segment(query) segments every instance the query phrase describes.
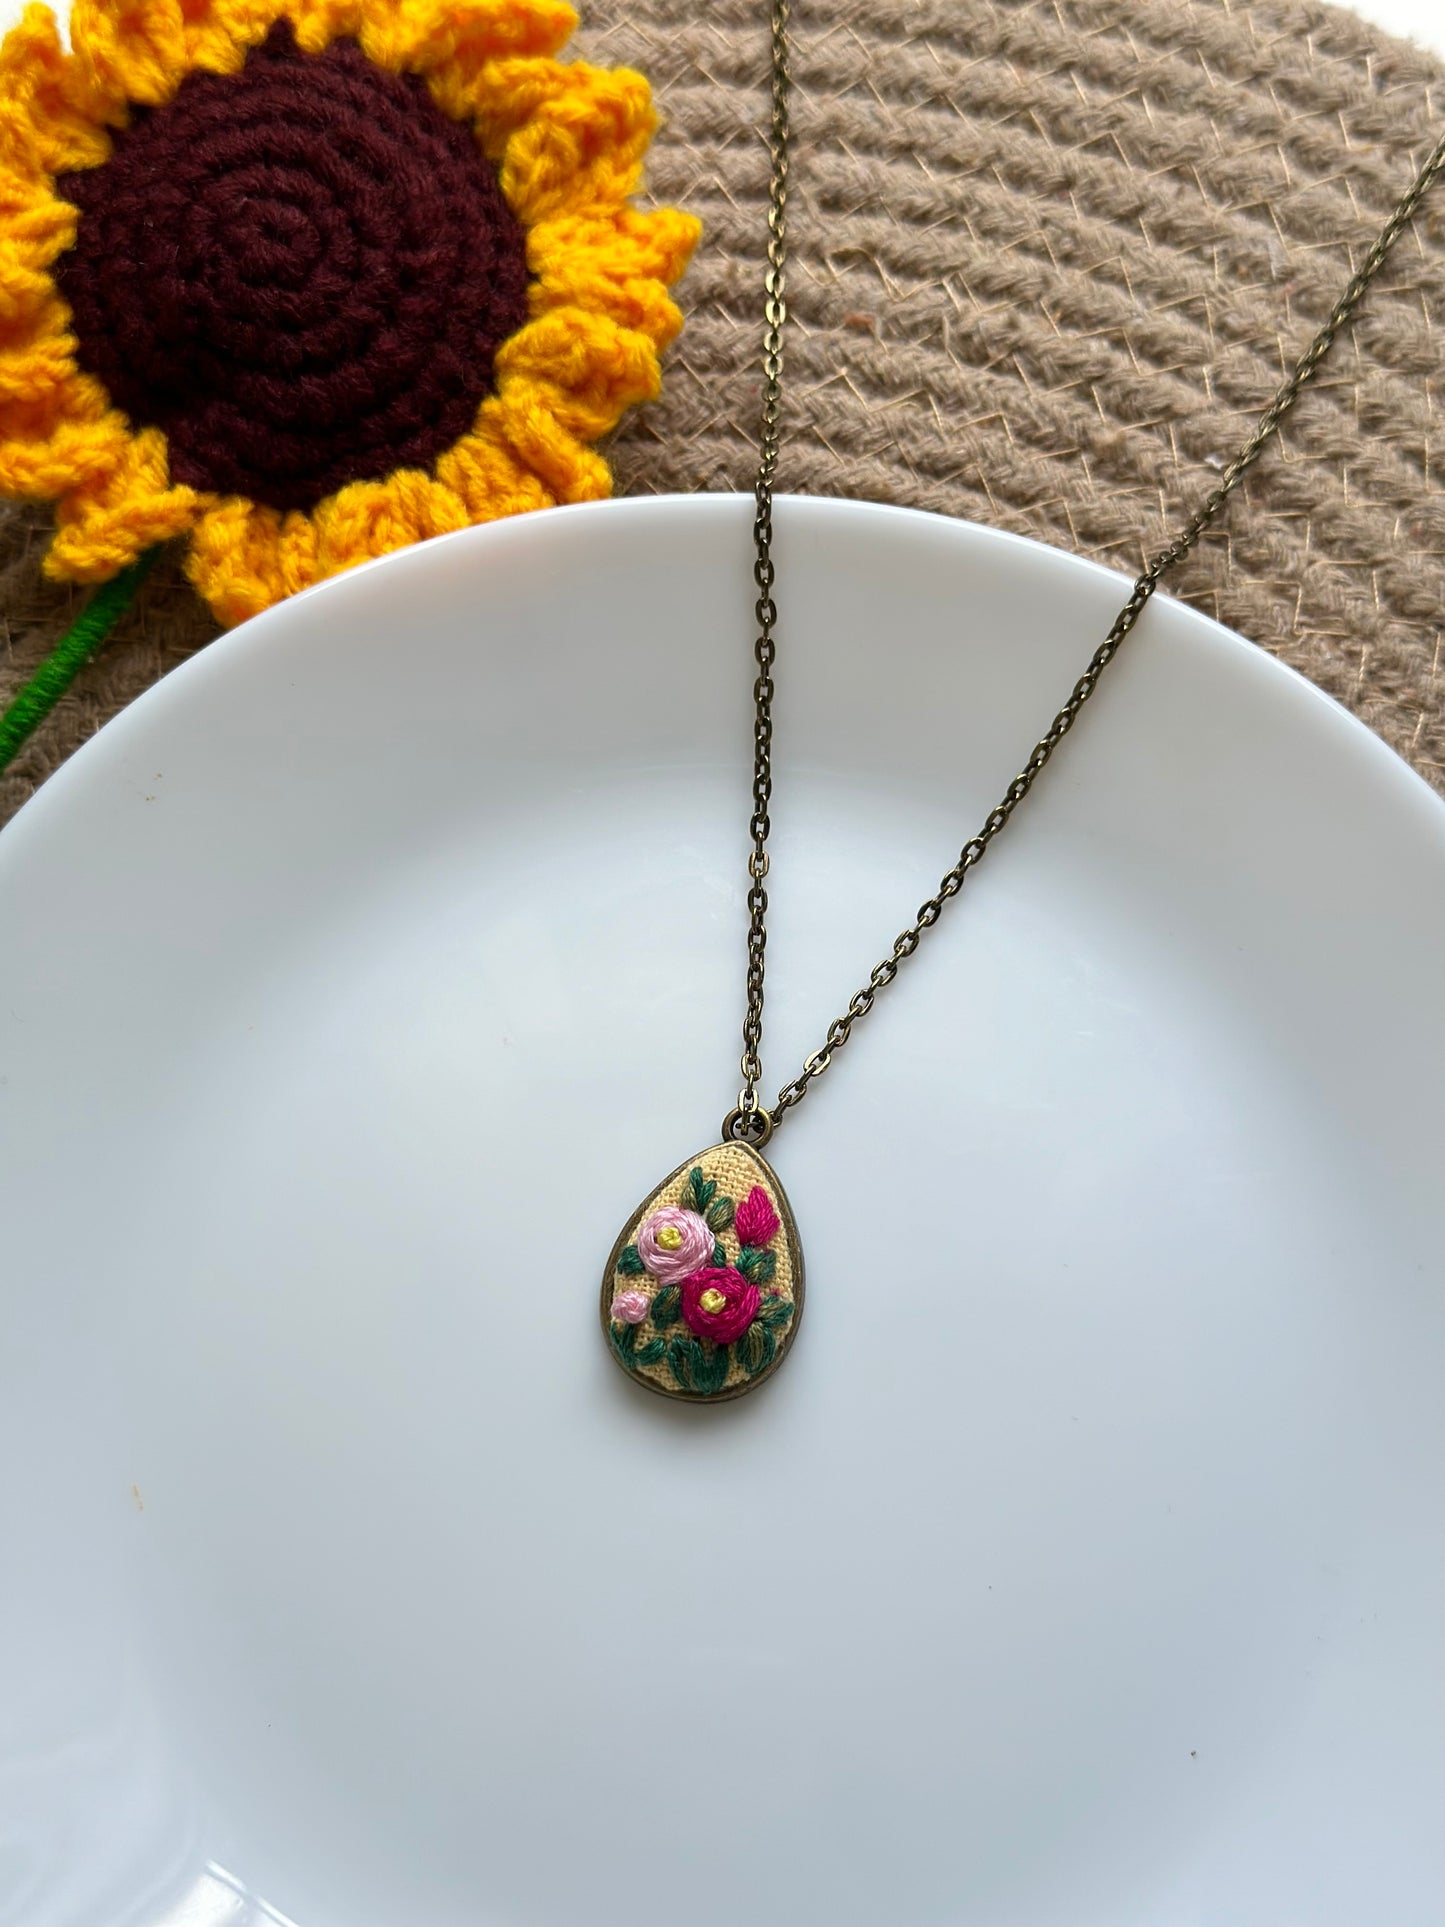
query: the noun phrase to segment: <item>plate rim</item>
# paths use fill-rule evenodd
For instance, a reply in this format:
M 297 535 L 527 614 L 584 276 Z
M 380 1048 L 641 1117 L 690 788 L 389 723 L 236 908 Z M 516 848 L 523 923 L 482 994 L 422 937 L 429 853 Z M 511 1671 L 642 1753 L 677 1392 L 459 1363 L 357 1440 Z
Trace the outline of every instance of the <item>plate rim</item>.
M 131 734 L 159 720 L 165 705 L 206 695 L 214 678 L 225 678 L 234 659 L 266 644 L 270 631 L 302 610 L 315 612 L 324 623 L 329 604 L 375 578 L 377 572 L 427 571 L 434 555 L 532 537 L 561 518 L 645 519 L 660 511 L 705 516 L 752 513 L 752 495 L 739 491 L 701 491 L 622 496 L 546 508 L 459 529 L 383 554 L 307 587 L 204 643 L 109 718 L 38 786 L 0 830 L 0 890 L 4 887 L 6 860 L 16 858 L 28 840 L 44 835 L 55 809 L 74 800 L 77 787 L 103 774 L 108 758 L 124 753 Z M 1440 839 L 1445 860 L 1445 797 L 1353 711 L 1279 656 L 1207 613 L 1160 588 L 1155 598 L 1193 628 L 1195 640 L 1225 666 L 1235 699 L 1246 699 L 1251 676 L 1289 698 L 1302 723 L 1311 715 L 1383 797 L 1418 816 Z M 774 509 L 783 524 L 796 517 L 853 518 L 951 531 L 966 540 L 1081 571 L 1118 586 L 1123 601 L 1133 579 L 1110 565 L 1030 536 L 939 511 L 844 496 L 779 494 Z

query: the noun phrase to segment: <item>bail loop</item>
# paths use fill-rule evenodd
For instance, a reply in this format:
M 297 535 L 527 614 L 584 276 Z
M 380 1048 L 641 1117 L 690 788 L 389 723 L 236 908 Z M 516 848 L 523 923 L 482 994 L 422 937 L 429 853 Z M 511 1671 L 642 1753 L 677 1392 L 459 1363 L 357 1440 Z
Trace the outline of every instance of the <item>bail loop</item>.
M 722 1125 L 721 1138 L 724 1143 L 742 1143 L 755 1150 L 761 1150 L 771 1138 L 774 1128 L 774 1119 L 769 1111 L 759 1106 L 747 1110 L 740 1105 L 729 1112 Z

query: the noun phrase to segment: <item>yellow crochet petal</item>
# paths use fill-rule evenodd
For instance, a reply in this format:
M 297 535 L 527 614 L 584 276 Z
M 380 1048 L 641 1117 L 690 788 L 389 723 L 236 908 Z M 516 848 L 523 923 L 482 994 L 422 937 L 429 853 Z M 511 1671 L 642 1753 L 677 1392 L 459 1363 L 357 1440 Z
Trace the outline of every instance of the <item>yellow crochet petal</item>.
M 367 0 L 285 0 L 281 9 L 292 21 L 298 45 L 304 53 L 318 53 L 335 38 L 359 39 L 368 11 Z
M 42 408 L 50 406 L 61 412 L 66 391 L 76 375 L 73 340 L 63 334 L 28 341 L 21 347 L 0 347 L 0 405 L 14 403 Z
M 551 56 L 561 48 L 577 24 L 577 14 L 564 0 L 460 0 L 393 0 L 365 8 L 358 33 L 364 53 L 379 65 L 397 71 L 428 73 L 454 68 L 458 77 L 476 74 L 486 61 L 513 56 Z
M 496 358 L 500 397 L 505 399 L 516 382 L 531 396 L 546 394 L 550 411 L 559 425 L 576 437 L 592 440 L 611 429 L 629 404 L 655 397 L 661 385 L 657 351 L 648 336 L 623 327 L 610 317 L 577 308 L 559 308 L 527 323 L 503 345 Z
M 6 194 L 6 185 L 14 186 L 14 176 L 0 183 L 0 371 L 0 417 L 7 401 L 38 402 L 67 374 L 75 374 L 69 309 L 57 294 L 52 276 L 45 272 L 59 252 L 74 239 L 75 210 L 40 189 Z M 20 432 L 40 432 L 28 421 Z
M 451 488 L 420 470 L 399 470 L 381 481 L 353 483 L 319 505 L 314 512 L 320 573 L 329 575 L 377 556 L 467 525 L 466 506 Z
M 104 429 L 107 439 L 130 433 L 124 418 L 113 409 L 106 389 L 97 379 L 75 367 L 59 398 L 36 404 L 20 403 L 0 404 L 0 448 L 11 439 L 31 439 L 64 422 Z M 68 312 L 62 303 L 53 298 L 40 326 L 30 329 L 28 339 L 35 341 L 53 338 L 68 339 Z
M 112 469 L 62 498 L 57 511 L 57 533 L 43 565 L 47 574 L 62 579 L 96 582 L 113 576 L 153 545 L 186 532 L 194 525 L 204 499 L 191 489 L 170 484 L 165 436 L 158 430 L 148 429 L 127 439 L 122 459 Z
M 392 4 L 381 8 L 366 8 L 360 24 L 359 38 L 364 54 L 377 65 L 393 72 L 403 71 L 409 66 L 415 47 L 430 25 L 427 16 L 434 10 L 418 0 L 392 0 Z
M 620 283 L 605 275 L 589 275 L 584 266 L 576 265 L 562 285 L 534 282 L 529 299 L 532 316 L 539 317 L 553 311 L 577 309 L 608 316 L 623 326 L 646 335 L 658 348 L 665 347 L 681 331 L 682 312 L 659 282 L 641 278 Z
M 47 182 L 37 162 L 22 169 L 0 162 L 0 247 L 6 246 L 5 238 L 11 222 L 26 215 L 47 193 Z
M 73 0 L 70 18 L 70 38 L 83 80 L 106 102 L 113 118 L 124 118 L 131 104 L 157 106 L 170 99 L 188 69 L 180 0 Z
M 476 74 L 484 62 L 505 57 L 555 55 L 565 44 L 578 23 L 575 10 L 562 0 L 461 0 L 412 0 L 404 6 L 408 51 L 405 64 L 410 71 L 428 75 L 450 74 L 455 82 Z
M 110 154 L 110 137 L 104 126 L 97 124 L 97 103 L 89 98 L 75 63 L 62 47 L 54 15 L 37 0 L 31 0 L 20 20 L 0 45 L 0 162 L 15 163 L 22 153 L 46 174 L 100 165 Z
M 672 283 L 684 272 L 703 228 L 697 217 L 672 208 L 640 209 L 625 203 L 613 208 L 565 213 L 534 225 L 529 232 L 529 254 L 533 255 L 534 272 L 561 270 L 568 256 L 577 264 L 597 265 L 620 280 L 646 276 Z
M 108 474 L 122 462 L 129 433 L 125 419 L 113 410 L 102 384 L 72 368 L 67 380 L 54 387 L 41 389 L 31 397 L 0 401 L 0 495 L 52 500 Z M 52 302 L 53 309 L 63 315 L 62 303 Z M 32 339 L 44 338 L 38 329 Z
M 605 103 L 596 84 L 621 77 L 630 85 L 620 91 L 631 94 L 639 83 L 646 93 L 646 81 L 627 70 L 598 70 L 580 62 L 563 64 L 546 57 L 508 56 L 487 60 L 473 70 L 453 71 L 451 67 L 427 75 L 437 103 L 456 120 L 473 120 L 475 135 L 490 159 L 500 165 L 505 161 L 511 141 L 523 130 L 556 119 L 563 125 L 605 116 Z
M 53 299 L 51 277 L 22 264 L 0 241 L 0 337 L 9 338 L 23 327 L 27 334 L 35 327 L 47 304 Z
M 249 49 L 259 43 L 282 11 L 280 0 L 179 0 L 186 67 L 221 74 L 235 73 L 242 67 Z
M 185 572 L 220 621 L 228 627 L 257 614 L 283 598 L 311 585 L 320 577 L 316 557 L 316 532 L 310 516 L 297 511 L 286 513 L 231 496 L 204 508 L 192 536 Z
M 649 336 L 660 349 L 673 339 L 681 326 L 682 315 L 665 288 L 682 275 L 702 227 L 695 218 L 667 208 L 645 213 L 625 207 L 614 213 L 563 216 L 537 225 L 528 234 L 528 259 L 534 278 L 531 296 L 532 314 L 541 315 L 557 308 L 578 307 L 606 315 Z
M 558 421 L 555 408 L 556 392 L 550 385 L 518 377 L 482 406 L 487 425 L 499 434 L 560 504 L 602 499 L 611 494 L 611 476 L 605 461 Z
M 524 465 L 495 422 L 495 413 L 484 404 L 474 430 L 461 438 L 437 463 L 437 477 L 460 498 L 470 522 L 479 523 L 555 505 L 556 499 L 533 471 Z
M 506 143 L 500 169 L 502 189 L 518 218 L 527 226 L 565 212 L 576 212 L 593 205 L 614 206 L 635 190 L 640 182 L 642 157 L 656 124 L 647 80 L 629 69 L 603 70 L 578 63 L 552 71 L 567 76 L 567 84 L 548 88 Z M 483 109 L 482 119 L 490 141 L 492 117 Z
M 566 69 L 544 56 L 514 56 L 485 61 L 480 66 L 456 61 L 443 63 L 426 74 L 429 90 L 444 113 L 458 121 L 475 121 L 473 133 L 493 163 L 500 161 L 510 136 L 565 84 Z
M 0 260 L 14 260 L 32 268 L 47 268 L 56 257 L 75 245 L 75 208 L 65 200 L 58 200 L 38 187 L 26 193 L 5 193 L 14 178 L 0 179 Z
M 0 405 L 0 496 L 52 501 L 80 487 L 99 482 L 122 463 L 129 434 L 123 417 L 113 411 L 91 421 L 58 411 L 54 396 L 41 403 Z M 79 377 L 73 388 L 87 394 Z
M 40 443 L 56 433 L 62 422 L 100 422 L 111 407 L 105 390 L 75 366 L 75 339 L 69 330 L 69 309 L 55 292 L 50 277 L 15 268 L 8 269 L 0 261 L 0 441 L 7 443 Z M 0 447 L 1 465 L 9 447 Z

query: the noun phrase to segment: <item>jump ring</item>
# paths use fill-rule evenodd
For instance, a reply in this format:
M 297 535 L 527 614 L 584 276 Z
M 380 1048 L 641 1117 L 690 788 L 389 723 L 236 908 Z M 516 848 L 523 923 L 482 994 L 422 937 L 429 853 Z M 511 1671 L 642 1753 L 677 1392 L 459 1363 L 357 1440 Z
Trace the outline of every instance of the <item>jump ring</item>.
M 723 1143 L 742 1143 L 755 1150 L 763 1149 L 773 1134 L 774 1120 L 772 1113 L 760 1106 L 746 1111 L 740 1105 L 729 1112 L 722 1125 L 721 1138 Z

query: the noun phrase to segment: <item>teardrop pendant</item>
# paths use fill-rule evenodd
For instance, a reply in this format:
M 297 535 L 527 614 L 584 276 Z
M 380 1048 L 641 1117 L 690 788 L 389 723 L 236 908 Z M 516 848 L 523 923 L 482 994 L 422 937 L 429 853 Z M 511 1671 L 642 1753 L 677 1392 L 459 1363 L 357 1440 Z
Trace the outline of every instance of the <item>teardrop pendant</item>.
M 633 1214 L 612 1250 L 602 1283 L 600 1312 L 608 1347 L 621 1367 L 640 1384 L 662 1395 L 697 1402 L 718 1402 L 748 1392 L 777 1370 L 793 1341 L 803 1308 L 804 1270 L 798 1232 L 785 1192 L 768 1162 L 747 1144 L 718 1143 L 680 1165 Z

